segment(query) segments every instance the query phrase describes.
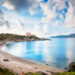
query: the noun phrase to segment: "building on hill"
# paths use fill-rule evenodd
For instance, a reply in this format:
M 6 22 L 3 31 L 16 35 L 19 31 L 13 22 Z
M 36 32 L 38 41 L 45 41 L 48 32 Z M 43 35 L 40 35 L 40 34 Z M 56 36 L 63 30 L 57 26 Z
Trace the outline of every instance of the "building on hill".
M 27 36 L 29 37 L 33 35 L 29 32 L 27 32 L 26 35 Z
M 32 37 L 37 37 L 34 35 L 29 32 L 27 32 L 25 36 Z

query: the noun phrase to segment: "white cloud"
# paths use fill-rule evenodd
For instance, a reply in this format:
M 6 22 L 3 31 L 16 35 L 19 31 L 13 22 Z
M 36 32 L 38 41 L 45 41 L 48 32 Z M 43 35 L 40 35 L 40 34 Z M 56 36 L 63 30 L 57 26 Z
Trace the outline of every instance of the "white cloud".
M 7 8 L 9 10 L 13 10 L 14 8 L 14 6 L 10 4 L 7 2 L 2 5 L 2 6 Z
M 49 4 L 48 2 L 47 4 L 45 3 L 46 4 L 41 3 L 41 7 L 43 12 L 44 17 L 42 18 L 42 22 L 46 22 L 47 23 L 53 20 L 56 16 L 55 11 L 55 7 L 54 9 L 50 9 Z
M 5 24 L 4 15 L 3 11 L 1 9 L 0 12 L 0 26 L 3 26 Z
M 52 0 L 54 1 L 52 2 L 57 4 L 54 6 L 58 7 L 59 11 L 60 10 L 68 7 L 66 6 L 65 2 L 70 0 Z
M 0 15 L 0 26 L 3 26 L 5 22 L 3 17 L 4 16 Z
M 34 0 L 36 1 L 32 0 L 34 1 L 34 5 L 33 3 L 32 7 L 29 8 L 29 11 L 31 15 L 35 14 L 37 12 L 38 8 L 39 4 L 40 6 L 41 0 Z
M 62 21 L 63 17 L 62 13 L 64 13 L 64 11 L 61 13 L 60 14 L 55 11 L 58 9 L 58 11 L 64 9 L 65 8 L 69 8 L 67 7 L 65 2 L 69 0 L 48 0 L 48 2 L 46 3 L 42 3 L 40 4 L 44 17 L 42 18 L 42 22 L 46 23 L 50 23 L 51 22 L 55 19 L 56 19 L 56 18 L 58 14 Z M 56 22 L 57 22 L 57 21 L 56 20 Z
M 66 15 L 65 24 L 66 26 L 64 27 L 71 28 L 75 28 L 75 1 L 69 1 L 69 7 L 68 11 Z
M 43 35 L 43 29 L 41 24 L 37 23 L 36 23 L 33 28 L 33 34 L 35 34 L 40 37 L 43 37 L 44 33 Z

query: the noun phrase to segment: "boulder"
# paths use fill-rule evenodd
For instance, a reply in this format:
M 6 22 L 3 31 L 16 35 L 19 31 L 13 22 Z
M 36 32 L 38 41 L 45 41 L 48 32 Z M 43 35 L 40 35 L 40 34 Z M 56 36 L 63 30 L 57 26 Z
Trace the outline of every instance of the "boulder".
M 69 63 L 68 72 L 75 72 L 75 62 L 72 62 L 70 65 Z
M 10 60 L 6 59 L 3 59 L 3 61 L 8 62 Z

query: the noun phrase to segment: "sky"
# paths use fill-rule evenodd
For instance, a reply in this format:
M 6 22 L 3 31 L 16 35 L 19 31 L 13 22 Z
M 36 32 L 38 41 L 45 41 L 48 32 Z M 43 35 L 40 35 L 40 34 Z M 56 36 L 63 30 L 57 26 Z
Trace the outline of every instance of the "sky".
M 0 33 L 11 33 L 16 34 L 25 35 L 26 32 L 30 32 L 35 35 L 41 37 L 46 37 L 60 35 L 66 35 L 70 34 L 75 33 L 75 0 L 0 0 Z

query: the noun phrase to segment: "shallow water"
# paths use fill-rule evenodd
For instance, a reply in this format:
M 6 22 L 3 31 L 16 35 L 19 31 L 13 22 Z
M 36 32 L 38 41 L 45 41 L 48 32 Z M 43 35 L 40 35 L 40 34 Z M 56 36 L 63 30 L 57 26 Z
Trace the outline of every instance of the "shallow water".
M 38 41 L 24 42 L 12 42 L 8 43 L 3 46 L 2 50 L 7 52 L 13 55 L 24 58 L 38 62 L 40 62 L 40 63 L 49 65 L 49 66 L 58 68 L 63 69 L 69 65 L 69 63 L 74 62 L 75 62 L 75 38 L 52 38 L 52 41 L 47 40 L 49 41 Z

